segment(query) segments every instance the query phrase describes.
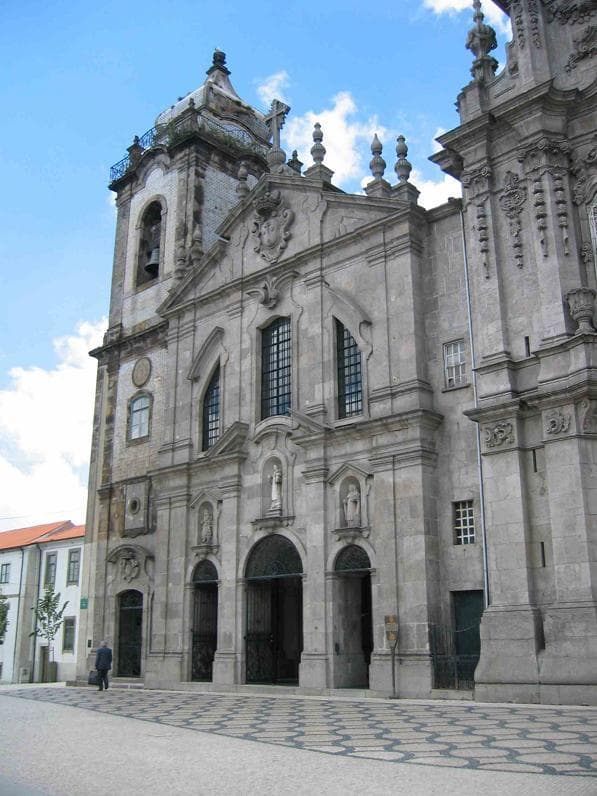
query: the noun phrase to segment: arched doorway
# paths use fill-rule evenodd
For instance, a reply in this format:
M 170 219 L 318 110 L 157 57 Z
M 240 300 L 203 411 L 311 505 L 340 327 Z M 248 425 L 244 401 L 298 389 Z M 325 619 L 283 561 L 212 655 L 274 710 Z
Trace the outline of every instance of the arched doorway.
M 212 681 L 214 655 L 217 648 L 218 579 L 217 570 L 212 562 L 205 560 L 199 563 L 193 572 L 193 583 L 194 587 L 193 602 L 192 648 L 191 665 L 191 679 L 199 681 Z
M 336 559 L 334 568 L 336 576 L 334 583 L 334 687 L 364 688 L 369 686 L 369 668 L 373 646 L 372 608 L 371 591 L 371 565 L 367 552 L 357 545 L 349 545 L 340 551 Z
M 259 541 L 250 553 L 245 572 L 247 583 L 246 628 L 246 683 L 297 684 L 300 659 L 303 646 L 302 617 L 302 562 L 294 545 L 285 537 L 275 534 Z
M 118 664 L 117 668 L 118 676 L 125 677 L 139 677 L 141 672 L 143 597 L 141 591 L 129 590 L 120 594 L 118 600 Z

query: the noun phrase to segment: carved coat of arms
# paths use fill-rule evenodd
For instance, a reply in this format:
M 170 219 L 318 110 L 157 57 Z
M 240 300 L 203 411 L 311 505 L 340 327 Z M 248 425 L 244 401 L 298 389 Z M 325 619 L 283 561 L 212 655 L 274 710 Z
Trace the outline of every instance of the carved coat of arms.
M 291 234 L 288 230 L 294 219 L 294 213 L 285 204 L 279 191 L 269 191 L 254 201 L 255 217 L 253 224 L 252 232 L 256 239 L 254 250 L 262 256 L 267 262 L 274 263 L 278 260 L 286 247 Z

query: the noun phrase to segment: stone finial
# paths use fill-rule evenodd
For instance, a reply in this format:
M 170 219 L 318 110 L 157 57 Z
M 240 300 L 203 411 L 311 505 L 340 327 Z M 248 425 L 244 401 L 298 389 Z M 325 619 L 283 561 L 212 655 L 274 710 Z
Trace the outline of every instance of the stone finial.
M 237 173 L 238 183 L 236 189 L 236 193 L 243 199 L 249 192 L 249 187 L 247 183 L 248 174 L 248 170 L 247 165 L 245 161 L 241 161 L 239 165 L 238 174 Z
M 484 22 L 484 15 L 481 9 L 481 0 L 473 0 L 474 15 L 473 19 L 474 23 L 467 36 L 466 47 L 476 56 L 471 69 L 471 73 L 475 81 L 481 83 L 491 79 L 495 74 L 498 64 L 497 60 L 488 54 L 493 50 L 497 48 L 497 43 L 495 30 Z
M 227 75 L 231 74 L 226 65 L 226 54 L 222 51 L 216 48 L 213 54 L 213 61 L 212 66 L 205 72 L 209 75 L 215 71 L 219 71 L 223 72 Z
M 326 150 L 322 143 L 323 138 L 323 134 L 320 123 L 316 121 L 312 135 L 314 144 L 310 151 L 314 162 L 317 166 L 322 164 L 326 153 Z
M 398 135 L 396 148 L 397 160 L 394 169 L 398 177 L 399 183 L 403 184 L 408 182 L 412 169 L 412 164 L 407 160 L 408 148 L 404 135 Z
M 292 153 L 292 157 L 288 160 L 287 165 L 294 171 L 299 174 L 301 174 L 302 166 L 304 165 L 298 158 L 298 151 L 294 150 Z
M 375 180 L 382 180 L 386 166 L 386 162 L 381 155 L 383 147 L 376 133 L 375 134 L 371 146 L 371 150 L 373 157 L 370 162 L 370 169 Z
M 130 147 L 128 147 L 127 151 L 129 155 L 129 159 L 130 165 L 134 167 L 138 162 L 143 152 L 143 147 L 141 146 L 139 136 L 135 135 L 132 143 Z

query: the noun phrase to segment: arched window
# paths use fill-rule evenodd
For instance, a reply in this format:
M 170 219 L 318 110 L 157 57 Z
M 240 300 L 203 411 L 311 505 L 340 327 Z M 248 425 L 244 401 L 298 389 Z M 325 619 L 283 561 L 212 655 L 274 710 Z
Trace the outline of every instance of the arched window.
M 362 413 L 362 377 L 361 354 L 354 338 L 341 322 L 336 319 L 337 382 L 338 386 L 338 417 L 345 418 Z
M 141 226 L 136 283 L 138 287 L 156 279 L 160 270 L 160 249 L 162 226 L 162 207 L 158 201 L 151 203 L 144 213 Z
M 149 436 L 150 430 L 151 400 L 151 396 L 145 392 L 134 397 L 129 404 L 129 415 L 128 419 L 129 435 L 130 440 L 142 439 Z
M 262 367 L 261 390 L 261 419 L 276 415 L 289 415 L 291 406 L 291 335 L 289 318 L 279 318 L 272 323 L 262 331 Z
M 202 424 L 202 450 L 208 450 L 218 440 L 220 432 L 220 369 L 219 364 L 212 377 L 205 393 L 203 401 Z

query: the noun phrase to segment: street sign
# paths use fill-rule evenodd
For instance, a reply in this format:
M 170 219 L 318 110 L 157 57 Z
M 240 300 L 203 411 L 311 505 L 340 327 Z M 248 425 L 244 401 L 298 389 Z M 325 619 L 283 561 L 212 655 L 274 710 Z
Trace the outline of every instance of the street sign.
M 80 599 L 80 609 L 87 609 L 88 607 L 88 599 L 87 597 L 83 597 L 81 598 Z

